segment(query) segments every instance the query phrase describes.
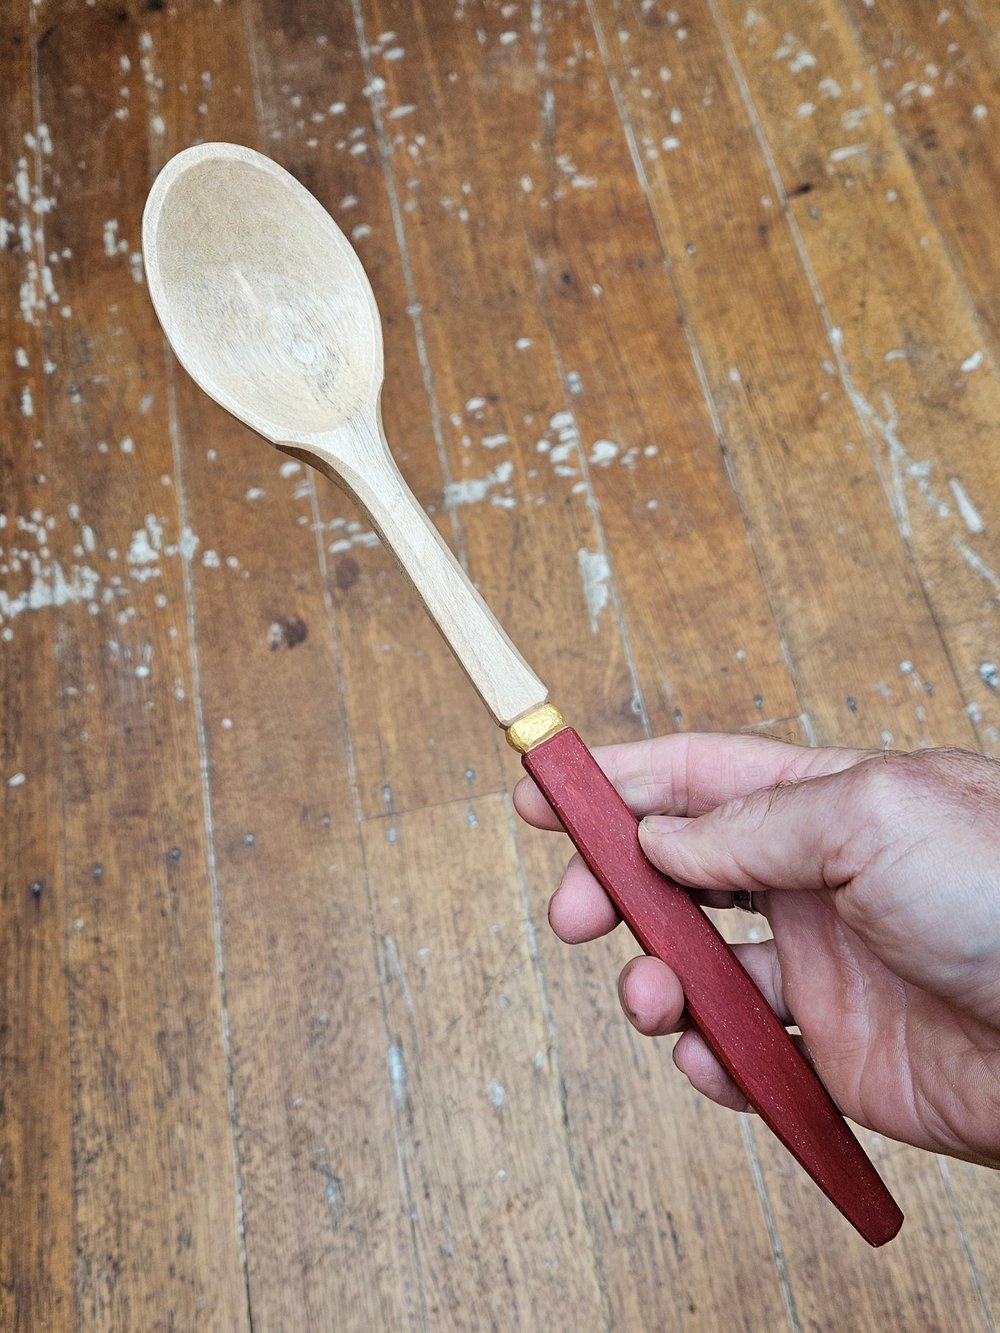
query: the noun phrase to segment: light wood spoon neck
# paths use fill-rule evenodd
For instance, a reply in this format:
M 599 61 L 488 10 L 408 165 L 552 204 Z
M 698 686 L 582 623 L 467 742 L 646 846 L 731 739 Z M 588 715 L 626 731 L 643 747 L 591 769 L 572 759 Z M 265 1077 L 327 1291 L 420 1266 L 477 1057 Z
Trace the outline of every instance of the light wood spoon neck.
M 406 575 L 496 723 L 505 729 L 516 719 L 546 702 L 547 690 L 522 657 L 408 487 L 389 450 L 377 406 L 370 405 L 341 428 L 312 442 L 280 445 L 281 450 L 310 464 L 347 492 L 362 509 Z

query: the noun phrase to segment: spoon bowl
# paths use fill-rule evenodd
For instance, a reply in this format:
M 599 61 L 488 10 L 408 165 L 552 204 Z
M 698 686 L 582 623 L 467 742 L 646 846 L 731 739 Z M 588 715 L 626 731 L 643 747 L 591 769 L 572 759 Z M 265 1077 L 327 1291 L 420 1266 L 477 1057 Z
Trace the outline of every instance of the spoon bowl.
M 330 216 L 306 188 L 270 160 L 235 144 L 205 144 L 184 151 L 169 162 L 154 183 L 144 214 L 143 247 L 152 300 L 175 352 L 205 392 L 274 444 L 305 443 L 344 426 L 378 398 L 383 376 L 382 338 L 377 308 L 362 264 Z

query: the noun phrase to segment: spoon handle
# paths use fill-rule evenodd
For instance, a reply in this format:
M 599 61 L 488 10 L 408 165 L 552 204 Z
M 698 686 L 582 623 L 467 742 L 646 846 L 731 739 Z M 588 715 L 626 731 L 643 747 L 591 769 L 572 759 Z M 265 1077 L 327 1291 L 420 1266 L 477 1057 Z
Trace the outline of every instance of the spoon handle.
M 691 1017 L 718 1058 L 764 1120 L 837 1207 L 872 1245 L 881 1245 L 897 1233 L 903 1216 L 826 1090 L 731 949 L 686 891 L 654 868 L 640 848 L 636 820 L 579 737 L 545 701 L 548 694 L 500 626 L 409 489 L 390 456 L 376 406 L 325 438 L 282 448 L 318 468 L 355 498 L 396 558 L 508 741 L 522 753 L 522 764 L 546 796 L 582 856 L 645 951 L 661 958 L 678 974 Z
M 645 856 L 638 840 L 637 821 L 576 732 L 566 726 L 536 742 L 522 754 L 522 764 L 548 800 L 581 855 L 645 951 L 666 961 L 681 981 L 688 1013 L 712 1050 L 760 1116 L 836 1206 L 872 1246 L 879 1246 L 894 1237 L 903 1222 L 902 1213 L 816 1074 L 714 925 L 684 889 L 657 870 Z
M 323 442 L 281 446 L 282 450 L 307 461 L 351 495 L 368 516 L 379 536 L 394 556 L 497 724 L 505 729 L 520 716 L 544 704 L 548 691 L 515 647 L 407 485 L 390 454 L 376 409 L 358 416 Z

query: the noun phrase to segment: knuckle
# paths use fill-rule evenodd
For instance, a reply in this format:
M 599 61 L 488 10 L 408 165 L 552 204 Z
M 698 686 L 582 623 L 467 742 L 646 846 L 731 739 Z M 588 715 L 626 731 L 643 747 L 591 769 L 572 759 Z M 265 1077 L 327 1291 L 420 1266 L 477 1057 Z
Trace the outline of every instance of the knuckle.
M 944 747 L 910 752 L 889 751 L 867 760 L 853 771 L 861 778 L 865 801 L 896 812 L 931 802 L 937 804 L 951 800 L 957 795 L 964 797 L 981 797 L 995 802 L 1000 796 L 1000 765 L 994 760 L 953 747 Z
M 1000 763 L 952 747 L 909 752 L 888 751 L 871 756 L 844 773 L 837 813 L 839 828 L 835 852 L 830 861 L 833 877 L 844 883 L 864 864 L 913 840 L 914 833 L 931 827 L 944 808 L 953 810 L 958 806 L 996 810 L 1000 801 Z

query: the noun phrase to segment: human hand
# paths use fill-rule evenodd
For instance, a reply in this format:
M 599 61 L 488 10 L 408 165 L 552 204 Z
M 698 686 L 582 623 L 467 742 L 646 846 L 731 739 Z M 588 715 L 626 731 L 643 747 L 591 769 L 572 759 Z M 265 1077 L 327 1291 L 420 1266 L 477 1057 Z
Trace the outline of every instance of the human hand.
M 1000 763 L 956 750 L 897 752 L 804 748 L 757 737 L 686 734 L 597 750 L 594 754 L 638 818 L 646 857 L 707 906 L 732 907 L 734 892 L 749 890 L 772 928 L 773 940 L 735 946 L 742 962 L 786 1026 L 797 1026 L 818 1073 L 843 1113 L 870 1129 L 917 1146 L 1000 1167 Z M 746 1111 L 747 1101 L 686 1018 L 680 983 L 665 962 L 645 955 L 627 964 L 619 979 L 620 1002 L 633 1025 L 647 1036 L 680 1032 L 673 1061 L 697 1089 L 723 1106 Z M 607 933 L 619 922 L 615 909 L 581 859 L 575 855 L 549 905 L 549 923 L 564 942 L 580 943 Z M 541 828 L 561 827 L 530 778 L 515 789 L 514 804 L 524 820 Z

